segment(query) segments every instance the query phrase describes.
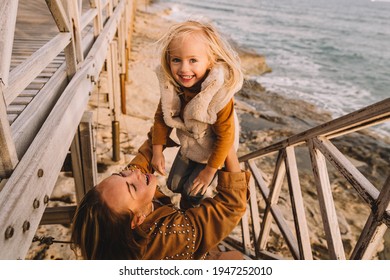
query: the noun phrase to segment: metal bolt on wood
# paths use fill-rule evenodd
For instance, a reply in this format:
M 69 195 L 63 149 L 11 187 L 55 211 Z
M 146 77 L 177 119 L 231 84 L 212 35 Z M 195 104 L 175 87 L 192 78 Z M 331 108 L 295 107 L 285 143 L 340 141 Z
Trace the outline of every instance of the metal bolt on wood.
M 39 178 L 40 177 L 43 177 L 44 173 L 43 169 L 39 169 L 37 174 Z
M 22 229 L 23 227 L 23 232 L 25 232 L 29 230 L 30 228 L 30 222 L 29 221 L 25 221 L 23 224 Z
M 39 208 L 40 204 L 40 203 L 38 199 L 34 199 L 33 206 L 34 210 L 35 209 Z
M 46 195 L 44 197 L 44 204 L 47 204 L 49 201 L 49 197 L 50 196 Z
M 14 233 L 14 228 L 12 226 L 8 226 L 5 232 L 5 238 L 8 239 L 12 237 Z

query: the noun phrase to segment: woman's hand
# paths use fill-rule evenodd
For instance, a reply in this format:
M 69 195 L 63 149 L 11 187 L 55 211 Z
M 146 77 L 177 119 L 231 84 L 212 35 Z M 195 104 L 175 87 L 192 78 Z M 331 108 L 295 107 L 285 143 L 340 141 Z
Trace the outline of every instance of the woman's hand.
M 213 167 L 206 166 L 199 174 L 194 180 L 193 183 L 190 193 L 190 195 L 194 196 L 198 194 L 204 195 L 208 187 L 212 181 L 217 170 L 216 168 L 211 168 Z
M 153 154 L 151 162 L 151 164 L 154 170 L 160 174 L 165 176 L 166 175 L 165 168 L 165 158 L 163 152 L 163 146 L 161 145 L 153 145 Z

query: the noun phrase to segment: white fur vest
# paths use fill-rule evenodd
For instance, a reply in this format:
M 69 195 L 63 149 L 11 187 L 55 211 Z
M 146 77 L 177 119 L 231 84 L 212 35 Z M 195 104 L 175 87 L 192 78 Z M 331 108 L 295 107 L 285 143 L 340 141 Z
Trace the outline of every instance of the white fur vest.
M 210 71 L 207 77 L 203 82 L 201 86 L 201 91 L 185 106 L 183 114 L 183 121 L 180 117 L 181 103 L 180 98 L 174 86 L 167 79 L 160 66 L 157 68 L 156 73 L 160 83 L 161 102 L 164 121 L 169 127 L 176 128 L 176 133 L 180 142 L 182 155 L 194 161 L 206 164 L 212 151 L 213 145 L 216 139 L 216 136 L 211 127 L 217 120 L 217 113 L 227 105 L 236 92 L 240 89 L 241 85 L 239 85 L 233 89 L 228 91 L 225 85 L 225 78 L 229 77 L 229 70 L 223 65 L 216 64 Z M 239 129 L 238 120 L 234 111 L 235 129 L 235 147 L 238 147 L 238 134 Z

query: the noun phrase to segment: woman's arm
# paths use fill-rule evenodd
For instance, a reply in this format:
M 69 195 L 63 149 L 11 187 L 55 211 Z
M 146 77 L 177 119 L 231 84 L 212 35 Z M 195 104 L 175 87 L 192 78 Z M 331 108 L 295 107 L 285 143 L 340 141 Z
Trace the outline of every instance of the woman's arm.
M 218 172 L 218 184 L 217 188 L 218 194 L 213 198 L 207 198 L 202 201 L 199 207 L 191 208 L 185 212 L 194 226 L 196 238 L 195 245 L 195 257 L 200 257 L 216 245 L 227 236 L 228 236 L 238 223 L 243 215 L 245 214 L 247 202 L 247 176 L 246 172 L 241 171 L 238 159 L 233 146 L 229 151 L 225 163 L 226 169 Z

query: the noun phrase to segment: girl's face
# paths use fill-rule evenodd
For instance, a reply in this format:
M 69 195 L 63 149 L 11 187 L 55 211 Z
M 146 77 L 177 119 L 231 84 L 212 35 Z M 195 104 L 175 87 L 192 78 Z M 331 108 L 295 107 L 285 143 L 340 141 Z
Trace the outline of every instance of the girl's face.
M 203 79 L 207 71 L 212 65 L 208 53 L 208 45 L 200 37 L 200 35 L 195 34 L 191 34 L 187 36 L 180 36 L 173 39 L 169 45 L 169 63 L 172 75 L 176 82 L 185 88 L 189 88 L 193 86 L 198 82 Z
M 110 209 L 118 213 L 125 212 L 130 210 L 134 213 L 138 213 L 141 212 L 149 207 L 155 193 L 157 184 L 156 177 L 151 174 L 144 174 L 138 170 L 133 171 L 123 171 L 117 174 L 114 174 L 104 180 L 97 186 L 97 190 L 101 193 L 102 198 L 107 204 Z

